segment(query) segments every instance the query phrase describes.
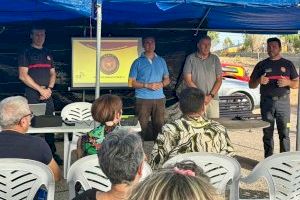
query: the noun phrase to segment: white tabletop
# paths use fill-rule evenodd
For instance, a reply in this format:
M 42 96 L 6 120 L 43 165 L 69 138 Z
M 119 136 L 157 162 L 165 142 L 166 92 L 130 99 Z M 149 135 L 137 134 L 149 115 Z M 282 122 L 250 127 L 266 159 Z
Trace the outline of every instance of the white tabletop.
M 36 128 L 30 127 L 27 133 L 60 133 L 77 132 L 88 132 L 94 128 L 94 124 L 92 123 L 76 123 L 75 126 L 69 126 L 63 123 L 63 125 L 58 127 L 46 127 Z
M 75 123 L 75 126 L 70 126 L 63 123 L 63 125 L 58 127 L 46 127 L 36 128 L 30 127 L 27 133 L 61 133 L 80 132 L 88 132 L 94 129 L 94 123 L 90 121 L 86 122 Z M 123 128 L 127 129 L 131 132 L 137 132 L 141 131 L 140 123 L 139 123 L 135 126 L 120 126 Z

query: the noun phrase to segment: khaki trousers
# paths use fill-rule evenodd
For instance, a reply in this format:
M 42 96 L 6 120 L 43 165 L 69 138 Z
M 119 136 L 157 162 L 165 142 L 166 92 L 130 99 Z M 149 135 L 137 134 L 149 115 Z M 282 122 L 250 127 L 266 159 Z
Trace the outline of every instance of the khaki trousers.
M 205 111 L 205 115 L 208 119 L 215 118 L 219 118 L 219 101 L 214 99 L 213 98 L 207 106 L 206 104 Z

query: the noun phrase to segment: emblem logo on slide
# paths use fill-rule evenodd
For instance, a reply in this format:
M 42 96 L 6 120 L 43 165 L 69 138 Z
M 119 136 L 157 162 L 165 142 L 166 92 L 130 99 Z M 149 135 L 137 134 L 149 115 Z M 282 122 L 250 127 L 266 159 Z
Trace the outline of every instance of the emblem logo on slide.
M 102 72 L 107 75 L 109 75 L 113 74 L 118 71 L 119 67 L 119 61 L 117 57 L 115 55 L 111 54 L 106 54 L 102 56 L 101 55 L 100 68 L 101 72 Z

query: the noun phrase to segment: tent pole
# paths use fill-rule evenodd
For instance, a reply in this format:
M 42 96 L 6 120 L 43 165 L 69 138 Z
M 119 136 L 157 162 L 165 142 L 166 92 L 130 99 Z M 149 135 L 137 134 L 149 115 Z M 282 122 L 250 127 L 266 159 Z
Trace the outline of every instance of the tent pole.
M 203 23 L 207 17 L 211 10 L 211 8 L 210 6 L 207 10 L 206 8 L 206 11 L 199 24 L 196 29 L 196 31 L 194 35 L 195 36 L 197 36 L 201 27 Z
M 102 5 L 100 0 L 100 3 L 97 3 L 97 37 L 96 42 L 97 40 L 96 49 L 96 82 L 95 95 L 95 99 L 97 99 L 100 95 L 100 67 L 101 49 L 101 34 L 102 16 Z
M 298 92 L 298 97 L 297 112 L 297 118 L 296 133 L 296 151 L 299 151 L 300 149 L 300 126 L 299 128 L 300 122 L 300 103 L 299 105 L 300 99 L 300 83 L 299 81 Z

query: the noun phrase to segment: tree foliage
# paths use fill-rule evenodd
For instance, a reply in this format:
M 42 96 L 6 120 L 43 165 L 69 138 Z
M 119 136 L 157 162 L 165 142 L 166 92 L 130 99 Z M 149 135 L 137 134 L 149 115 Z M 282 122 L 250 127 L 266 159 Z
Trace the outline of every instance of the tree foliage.
M 219 33 L 214 31 L 208 31 L 208 33 L 207 33 L 210 38 L 211 38 L 212 42 L 212 47 L 216 46 L 220 41 L 219 37 Z
M 225 49 L 233 46 L 233 44 L 232 40 L 228 37 L 226 37 L 223 42 L 223 48 Z
M 286 43 L 287 47 L 287 51 L 289 52 L 298 53 L 300 52 L 300 35 L 298 34 L 293 34 L 291 35 L 283 35 L 279 38 L 283 41 L 282 42 Z
M 249 34 L 245 34 L 244 37 L 243 49 L 247 51 L 256 52 L 261 51 L 264 43 L 266 42 L 266 37 L 265 35 Z

